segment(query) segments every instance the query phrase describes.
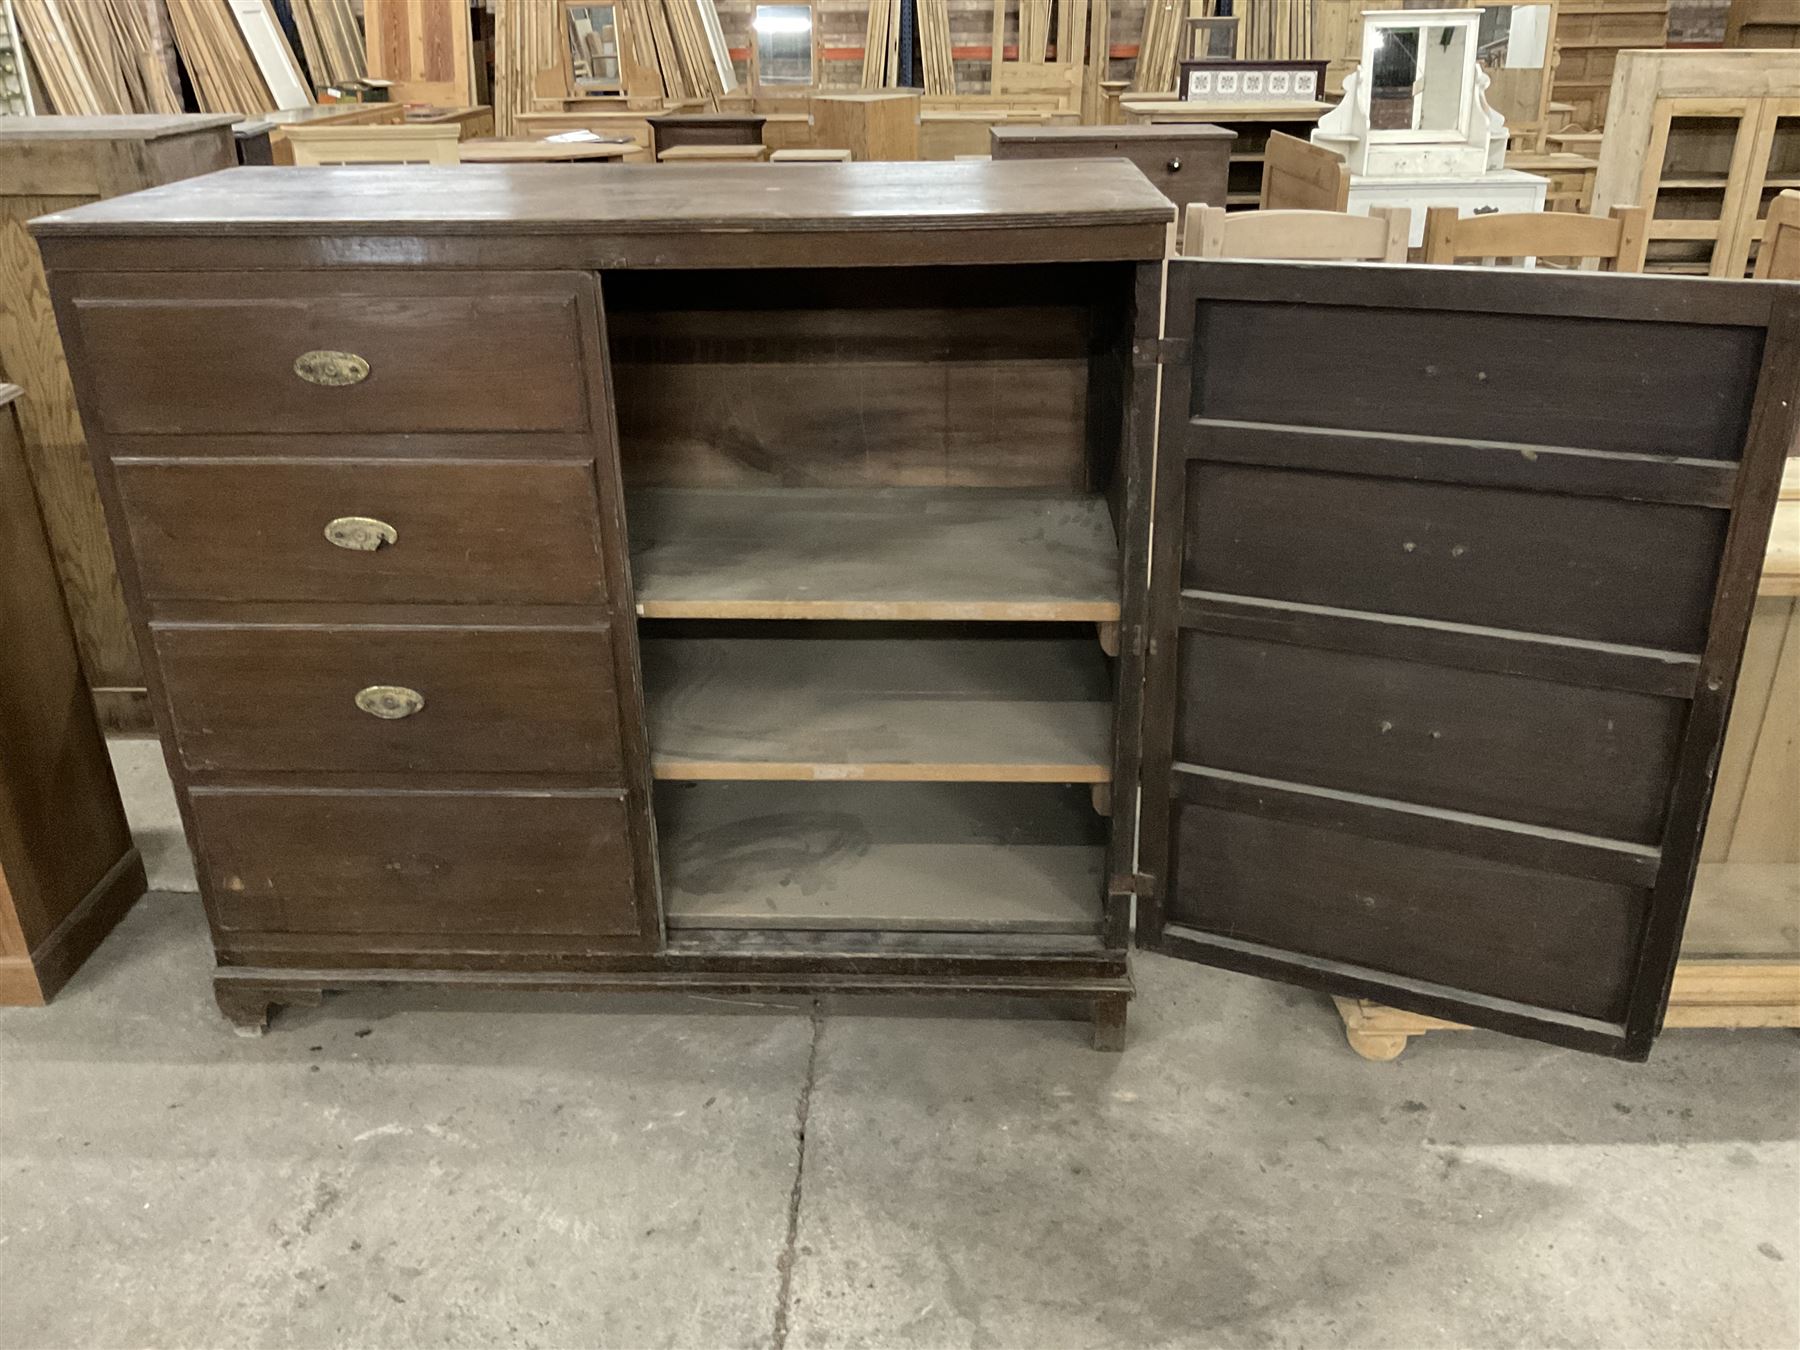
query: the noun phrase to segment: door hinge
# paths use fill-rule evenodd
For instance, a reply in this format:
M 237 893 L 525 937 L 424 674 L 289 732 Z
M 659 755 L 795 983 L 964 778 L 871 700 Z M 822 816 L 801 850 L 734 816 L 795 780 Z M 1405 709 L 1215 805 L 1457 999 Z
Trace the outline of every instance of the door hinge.
M 1155 897 L 1157 890 L 1154 877 L 1141 871 L 1129 874 L 1116 876 L 1109 881 L 1109 894 L 1128 895 L 1146 898 Z
M 1167 364 L 1184 365 L 1190 363 L 1192 350 L 1191 340 L 1182 338 L 1139 338 L 1134 343 L 1133 352 L 1136 363 L 1148 365 Z

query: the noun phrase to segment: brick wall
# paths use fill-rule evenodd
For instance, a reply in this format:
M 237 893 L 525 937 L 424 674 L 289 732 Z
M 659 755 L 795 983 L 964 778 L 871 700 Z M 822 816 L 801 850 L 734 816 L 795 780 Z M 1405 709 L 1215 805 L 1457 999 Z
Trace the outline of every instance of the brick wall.
M 1723 42 L 1729 0 L 1670 0 L 1670 44 L 1718 44 Z

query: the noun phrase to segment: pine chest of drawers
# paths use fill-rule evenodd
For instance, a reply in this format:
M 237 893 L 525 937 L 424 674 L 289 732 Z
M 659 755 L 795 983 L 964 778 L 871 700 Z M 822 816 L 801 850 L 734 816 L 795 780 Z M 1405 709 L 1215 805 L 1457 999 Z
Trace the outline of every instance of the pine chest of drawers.
M 1178 261 L 1162 261 L 1173 208 L 1123 161 L 815 166 L 239 169 L 37 221 L 164 743 L 212 920 L 221 1008 L 254 1031 L 273 1007 L 355 984 L 1012 995 L 1079 1002 L 1108 1046 L 1123 1040 L 1130 944 L 1616 1055 L 1642 1057 L 1658 1025 L 1792 410 L 1800 311 L 1788 288 L 1574 274 Z

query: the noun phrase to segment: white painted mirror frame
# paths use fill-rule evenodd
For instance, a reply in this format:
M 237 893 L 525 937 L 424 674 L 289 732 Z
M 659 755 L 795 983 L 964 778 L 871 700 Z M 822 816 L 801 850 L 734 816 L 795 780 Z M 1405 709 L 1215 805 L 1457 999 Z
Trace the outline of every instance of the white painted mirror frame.
M 1354 174 L 1371 177 L 1475 176 L 1503 167 L 1507 135 L 1502 117 L 1485 102 L 1488 77 L 1479 67 L 1476 56 L 1481 10 L 1435 10 L 1364 11 L 1361 63 L 1345 82 L 1343 102 L 1320 120 L 1311 140 L 1343 157 Z M 1372 80 L 1375 59 L 1394 30 L 1436 30 L 1462 29 L 1459 112 L 1456 129 L 1440 131 L 1372 128 Z

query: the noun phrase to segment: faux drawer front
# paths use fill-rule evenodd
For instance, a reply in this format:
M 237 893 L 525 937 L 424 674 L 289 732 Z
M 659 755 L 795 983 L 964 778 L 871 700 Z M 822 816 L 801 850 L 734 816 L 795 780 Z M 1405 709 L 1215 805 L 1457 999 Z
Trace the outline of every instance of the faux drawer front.
M 192 770 L 579 773 L 622 782 L 621 736 L 608 630 L 600 624 L 590 628 L 222 627 L 152 626 L 182 761 Z M 424 705 L 408 716 L 380 717 L 358 706 L 359 692 L 384 685 L 417 692 Z
M 140 461 L 117 462 L 114 472 L 145 595 L 152 600 L 599 604 L 606 598 L 592 467 L 580 463 L 256 462 Z
M 201 873 L 216 925 L 227 932 L 635 936 L 638 932 L 627 804 L 621 793 L 529 793 L 200 791 L 191 796 Z
M 1176 757 L 1187 764 L 1646 844 L 1660 840 L 1671 764 L 1687 704 L 1679 699 L 1562 684 L 1546 680 L 1189 631 L 1181 637 Z
M 1224 420 L 1543 445 L 1552 427 L 1558 444 L 1587 449 L 1719 459 L 1736 459 L 1747 435 L 1749 404 L 1742 391 L 1753 387 L 1763 358 L 1763 331 L 1746 325 L 1649 323 L 1630 319 L 1569 319 L 1565 317 L 1347 305 L 1295 305 L 1212 300 L 1200 307 L 1195 332 L 1191 409 L 1195 416 Z M 1544 352 L 1558 352 L 1558 379 L 1545 380 Z
M 1545 873 L 1450 852 L 1178 802 L 1174 846 L 1175 883 L 1170 887 L 1169 920 L 1226 936 L 1441 984 L 1605 1018 L 1621 1017 L 1643 928 L 1647 895 L 1631 887 Z
M 1150 140 L 1138 137 L 1109 140 L 1085 138 L 1080 140 L 1015 142 L 1010 140 L 996 141 L 996 159 L 1066 159 L 1123 158 L 1131 160 L 1158 190 L 1179 206 L 1197 202 L 1213 205 L 1225 205 L 1229 154 L 1234 142 L 1224 137 L 1187 137 L 1173 134 L 1164 139 Z
M 404 275 L 274 274 L 99 276 L 71 286 L 76 328 L 89 368 L 108 372 L 92 385 L 92 407 L 103 431 L 116 434 L 536 432 L 576 432 L 589 426 L 581 304 L 586 278 L 553 274 Z
M 1421 618 L 1689 652 L 1702 649 L 1727 516 L 1715 509 L 1549 493 L 1194 461 L 1188 467 L 1182 582 L 1183 588 L 1354 610 L 1378 594 L 1388 612 Z

